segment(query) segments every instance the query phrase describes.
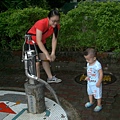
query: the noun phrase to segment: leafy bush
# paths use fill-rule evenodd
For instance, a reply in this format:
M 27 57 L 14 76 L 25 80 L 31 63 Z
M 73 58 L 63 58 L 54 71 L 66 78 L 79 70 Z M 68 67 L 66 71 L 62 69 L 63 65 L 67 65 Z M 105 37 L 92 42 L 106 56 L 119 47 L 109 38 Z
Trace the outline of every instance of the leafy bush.
M 120 52 L 120 16 L 120 2 L 79 2 L 78 7 L 70 11 L 65 15 L 61 13 L 61 18 L 60 25 L 61 23 L 61 28 L 58 39 L 58 47 L 57 45 L 58 50 L 68 50 L 70 51 L 83 50 L 88 47 L 93 47 L 97 49 L 99 51 L 115 51 Z M 3 34 L 0 34 L 0 42 L 3 48 L 7 49 L 8 48 L 13 50 L 16 49 L 21 49 L 21 45 L 23 44 L 24 39 L 24 35 L 27 30 L 28 29 L 39 19 L 46 17 L 49 11 L 41 8 L 36 7 L 34 8 L 26 8 L 22 10 L 9 10 L 0 14 L 0 32 Z M 51 41 L 48 42 L 48 47 L 51 47 Z
M 2 41 L 2 42 L 1 44 L 3 45 L 3 46 L 3 48 L 6 43 L 6 46 L 9 42 L 9 46 L 12 50 L 15 49 L 20 49 L 21 47 L 21 43 L 23 43 L 24 39 L 24 35 L 27 30 L 38 20 L 47 16 L 48 12 L 48 11 L 41 8 L 36 7 L 34 8 L 26 8 L 22 10 L 11 10 L 4 12 L 0 14 L 0 32 L 3 34 L 0 34 L 0 41 Z M 3 44 L 2 43 L 3 43 L 5 44 Z
M 31 6 L 34 7 L 40 7 L 45 9 L 49 8 L 48 3 L 46 0 L 11 0 L 13 1 L 9 0 L 1 0 L 0 3 L 0 11 L 3 11 L 1 12 L 5 11 L 9 9 L 23 9 Z
M 71 50 L 76 50 L 80 49 L 82 50 L 87 47 L 94 47 L 100 51 L 108 51 L 112 49 L 119 51 L 120 51 L 120 21 L 120 2 L 80 2 L 77 8 L 70 11 L 68 13 L 63 19 L 61 23 L 61 27 L 60 36 L 59 36 L 61 40 L 59 42 L 60 47 L 64 48 L 68 48 Z

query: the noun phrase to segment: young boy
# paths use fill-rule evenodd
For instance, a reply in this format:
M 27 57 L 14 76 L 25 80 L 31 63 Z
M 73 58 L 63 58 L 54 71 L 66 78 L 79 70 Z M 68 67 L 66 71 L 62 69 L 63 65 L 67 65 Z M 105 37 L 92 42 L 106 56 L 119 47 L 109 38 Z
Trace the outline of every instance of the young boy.
M 97 98 L 97 105 L 94 109 L 95 112 L 99 112 L 102 108 L 101 102 L 102 94 L 102 83 L 103 73 L 102 68 L 100 63 L 96 58 L 97 53 L 95 49 L 91 48 L 89 48 L 84 52 L 84 56 L 87 62 L 87 77 L 84 79 L 87 80 L 87 92 L 89 96 L 89 102 L 86 103 L 85 106 L 87 108 L 91 107 L 93 104 L 93 95 L 96 100 Z

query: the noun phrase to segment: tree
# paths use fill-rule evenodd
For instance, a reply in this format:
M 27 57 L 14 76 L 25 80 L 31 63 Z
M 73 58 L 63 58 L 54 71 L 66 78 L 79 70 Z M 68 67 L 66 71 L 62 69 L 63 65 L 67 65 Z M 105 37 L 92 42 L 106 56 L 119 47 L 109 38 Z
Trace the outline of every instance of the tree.
M 36 7 L 37 6 L 45 9 L 49 8 L 49 6 L 46 0 L 1 0 L 0 3 L 0 11 L 3 12 L 9 9 L 21 9 L 29 7 L 33 6 L 31 7 Z
M 66 2 L 70 2 L 70 0 L 47 0 L 48 4 L 52 7 L 50 8 L 61 8 Z

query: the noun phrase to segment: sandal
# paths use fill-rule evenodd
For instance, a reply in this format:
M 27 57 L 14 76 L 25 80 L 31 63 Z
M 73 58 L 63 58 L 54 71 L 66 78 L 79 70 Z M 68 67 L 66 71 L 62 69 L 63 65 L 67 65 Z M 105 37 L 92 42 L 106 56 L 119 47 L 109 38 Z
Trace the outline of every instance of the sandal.
M 93 104 L 89 102 L 88 101 L 85 105 L 86 108 L 88 108 L 92 106 Z
M 94 109 L 95 112 L 98 112 L 102 110 L 102 106 L 96 106 Z
M 58 83 L 62 82 L 62 80 L 58 78 L 57 79 L 54 75 L 50 80 L 48 77 L 47 82 L 50 83 Z

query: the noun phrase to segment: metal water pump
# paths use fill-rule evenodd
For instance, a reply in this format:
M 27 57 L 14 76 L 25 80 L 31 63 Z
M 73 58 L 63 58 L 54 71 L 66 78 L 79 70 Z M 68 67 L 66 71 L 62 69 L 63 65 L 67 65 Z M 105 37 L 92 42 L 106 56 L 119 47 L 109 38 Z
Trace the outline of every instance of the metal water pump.
M 28 112 L 31 113 L 36 114 L 44 112 L 46 109 L 44 95 L 44 89 L 45 87 L 52 93 L 55 98 L 57 103 L 60 104 L 56 94 L 55 93 L 55 92 L 49 84 L 43 80 L 37 77 L 36 70 L 36 62 L 40 62 L 39 56 L 37 52 L 35 44 L 31 37 L 31 35 L 25 35 L 25 41 L 23 45 L 22 57 L 22 61 L 24 61 L 25 71 L 25 73 L 27 77 L 28 81 L 24 84 L 25 88 L 26 96 L 27 96 Z M 30 49 L 26 50 L 25 49 L 25 43 L 28 42 L 28 48 Z M 34 50 L 31 49 L 30 44 L 32 42 L 34 46 Z M 38 59 L 35 58 L 37 57 Z

